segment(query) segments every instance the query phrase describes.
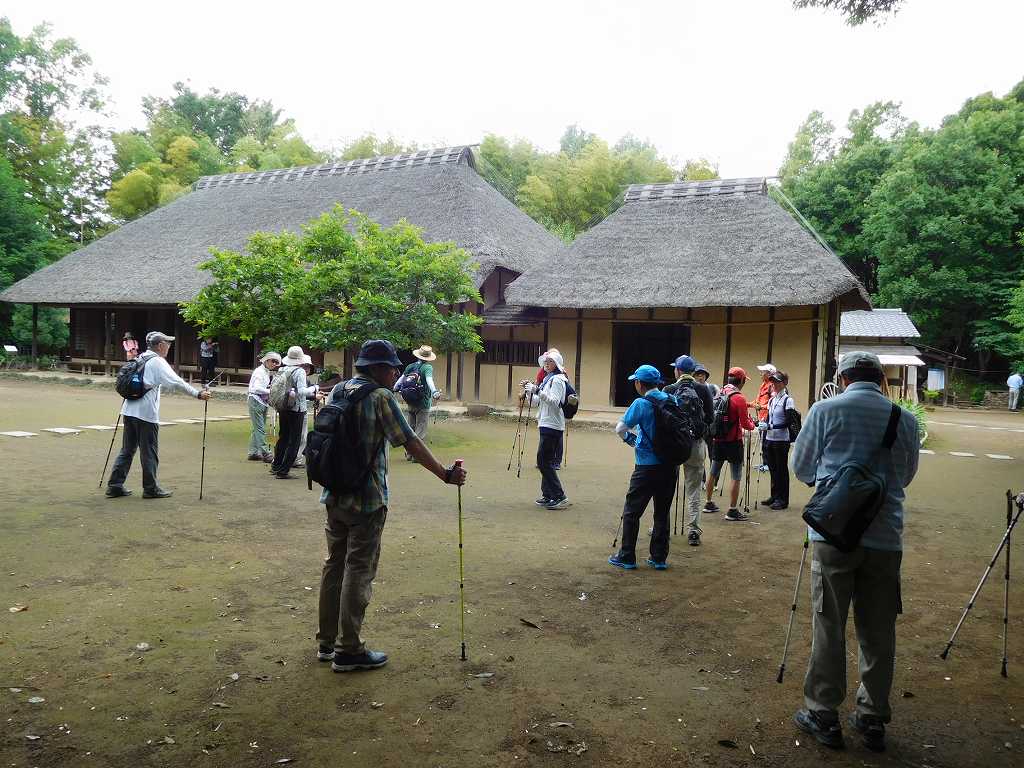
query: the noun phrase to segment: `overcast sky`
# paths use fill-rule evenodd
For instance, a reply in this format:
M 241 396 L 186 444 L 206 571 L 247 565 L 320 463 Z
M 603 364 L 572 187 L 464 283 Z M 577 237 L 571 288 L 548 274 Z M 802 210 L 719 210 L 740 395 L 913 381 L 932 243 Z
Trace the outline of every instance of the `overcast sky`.
M 1024 26 L 1024 3 L 1010 0 L 907 0 L 903 11 L 882 26 L 847 27 L 836 13 L 792 10 L 790 0 L 676 0 L 672 2 L 553 0 L 450 2 L 230 2 L 179 0 L 170 4 L 28 0 L 5 0 L 0 10 L 23 36 L 38 22 L 49 21 L 58 35 L 74 37 L 109 79 L 114 127 L 143 126 L 139 100 L 146 94 L 168 95 L 174 81 L 187 80 L 198 90 L 214 87 L 274 101 L 317 148 L 335 148 L 368 131 L 429 145 L 476 143 L 488 132 L 524 139 L 553 150 L 565 126 L 574 122 L 612 142 L 627 132 L 653 141 L 664 155 L 680 160 L 701 155 L 719 163 L 723 177 L 775 174 L 797 125 L 814 108 L 841 125 L 851 110 L 880 99 L 902 102 L 905 116 L 931 126 L 971 96 L 989 90 L 1001 95 L 1024 76 L 1020 34 Z

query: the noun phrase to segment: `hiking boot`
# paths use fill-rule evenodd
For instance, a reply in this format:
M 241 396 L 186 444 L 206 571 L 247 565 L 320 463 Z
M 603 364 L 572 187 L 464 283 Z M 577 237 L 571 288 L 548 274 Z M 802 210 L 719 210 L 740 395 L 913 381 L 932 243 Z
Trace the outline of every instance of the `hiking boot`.
M 538 506 L 546 506 L 551 503 L 551 499 L 545 497 L 541 497 L 535 500 L 535 504 Z
M 833 749 L 843 749 L 845 745 L 840 724 L 835 714 L 818 712 L 813 710 L 801 709 L 794 716 L 793 720 L 797 727 L 802 731 L 813 736 L 820 744 Z
M 335 652 L 332 646 L 318 645 L 317 660 L 322 662 L 331 661 L 335 658 Z
M 247 460 L 252 461 L 263 461 L 263 456 L 259 454 L 248 454 Z
M 296 462 L 292 464 L 292 468 L 304 468 L 305 464 L 304 460 L 301 459 L 296 461 Z
M 105 496 L 108 498 L 117 498 L 132 495 L 132 491 L 119 486 L 108 486 L 105 492 Z
M 707 513 L 716 513 L 720 511 L 720 508 L 712 501 L 707 501 L 704 506 L 703 510 Z
M 652 558 L 648 558 L 645 563 L 650 567 L 656 570 L 667 570 L 669 566 L 666 561 L 657 561 Z
M 633 570 L 637 568 L 636 562 L 631 562 L 620 559 L 620 555 L 616 554 L 608 558 L 608 563 L 624 570 Z
M 696 531 L 691 531 L 688 535 L 688 544 L 693 547 L 700 546 L 701 542 L 701 535 Z
M 144 491 L 143 496 L 144 499 L 150 499 L 167 498 L 172 496 L 174 492 L 158 488 L 151 490 Z
M 726 513 L 724 519 L 726 521 L 745 521 L 749 520 L 749 515 L 742 513 L 736 508 L 730 508 Z
M 347 672 L 351 671 L 373 669 L 384 666 L 388 660 L 387 654 L 367 649 L 362 654 L 343 654 L 335 652 L 330 668 L 335 672 Z
M 567 507 L 571 505 L 571 502 L 564 495 L 561 499 L 555 500 L 551 500 L 546 506 L 547 509 L 552 510 L 562 509 Z
M 848 720 L 849 725 L 862 736 L 864 746 L 874 752 L 885 752 L 885 728 L 883 720 L 877 716 L 865 715 L 855 711 L 850 714 Z
M 762 506 L 770 507 L 775 501 L 774 497 L 770 497 L 767 499 L 759 501 Z
M 784 510 L 788 508 L 788 504 L 780 500 L 776 500 L 770 505 L 770 509 L 775 510 Z
M 277 479 L 293 479 L 293 476 L 287 472 L 280 472 L 274 474 Z

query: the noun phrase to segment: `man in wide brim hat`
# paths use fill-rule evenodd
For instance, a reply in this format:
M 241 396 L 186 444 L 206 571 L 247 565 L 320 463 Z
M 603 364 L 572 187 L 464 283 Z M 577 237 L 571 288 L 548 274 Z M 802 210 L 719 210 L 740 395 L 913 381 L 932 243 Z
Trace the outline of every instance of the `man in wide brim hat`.
M 444 467 L 414 432 L 404 416 L 392 391 L 402 369 L 402 364 L 393 345 L 386 340 L 369 340 L 363 344 L 355 363 L 356 375 L 348 381 L 337 384 L 331 392 L 330 405 L 350 400 L 346 417 L 360 440 L 350 449 L 361 452 L 368 468 L 363 487 L 356 492 L 323 492 L 321 500 L 326 506 L 326 534 L 328 554 L 323 564 L 319 601 L 318 660 L 332 663 L 333 671 L 340 672 L 378 668 L 387 663 L 388 654 L 368 649 L 360 637 L 364 615 L 371 595 L 380 553 L 381 539 L 389 506 L 388 446 L 404 446 L 420 465 L 445 483 L 459 485 L 465 483 L 466 471 L 460 466 Z
M 441 393 L 434 384 L 432 363 L 437 357 L 431 346 L 423 345 L 411 352 L 417 360 L 405 367 L 395 389 L 406 403 L 408 410 L 408 419 L 416 434 L 421 440 L 425 440 L 429 422 L 429 415 L 433 401 L 441 398 Z M 409 453 L 406 460 L 415 461 L 414 457 Z

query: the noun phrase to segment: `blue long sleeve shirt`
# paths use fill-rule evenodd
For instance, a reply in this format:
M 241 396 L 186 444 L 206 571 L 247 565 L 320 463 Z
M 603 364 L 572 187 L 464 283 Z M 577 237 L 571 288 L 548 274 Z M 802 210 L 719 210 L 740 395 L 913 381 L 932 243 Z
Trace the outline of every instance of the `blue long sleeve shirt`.
M 882 394 L 879 386 L 869 382 L 853 382 L 839 396 L 813 404 L 793 448 L 790 464 L 796 477 L 806 483 L 816 483 L 828 478 L 846 462 L 856 460 L 868 463 L 883 440 L 891 410 L 891 401 Z M 902 541 L 905 489 L 913 479 L 918 467 L 919 451 L 918 426 L 915 416 L 903 408 L 891 453 L 883 451 L 878 460 L 877 471 L 886 473 L 887 491 L 882 508 L 862 537 L 862 547 L 902 552 Z M 810 529 L 811 541 L 824 541 L 820 535 Z

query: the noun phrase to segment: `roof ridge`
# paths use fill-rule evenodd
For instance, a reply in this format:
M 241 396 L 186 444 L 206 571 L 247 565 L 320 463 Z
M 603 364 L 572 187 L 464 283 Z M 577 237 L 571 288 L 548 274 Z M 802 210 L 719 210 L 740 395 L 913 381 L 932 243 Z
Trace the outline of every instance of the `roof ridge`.
M 679 181 L 645 184 L 630 184 L 624 195 L 624 202 L 631 202 L 677 198 L 730 195 L 767 194 L 767 177 L 743 177 L 742 178 L 720 179 L 697 181 Z
M 431 165 L 459 164 L 466 157 L 468 165 L 474 165 L 469 145 L 458 146 L 421 150 L 416 152 L 347 161 L 260 171 L 243 172 L 205 176 L 198 179 L 193 185 L 194 190 L 243 184 L 262 184 L 329 176 L 350 175 Z

